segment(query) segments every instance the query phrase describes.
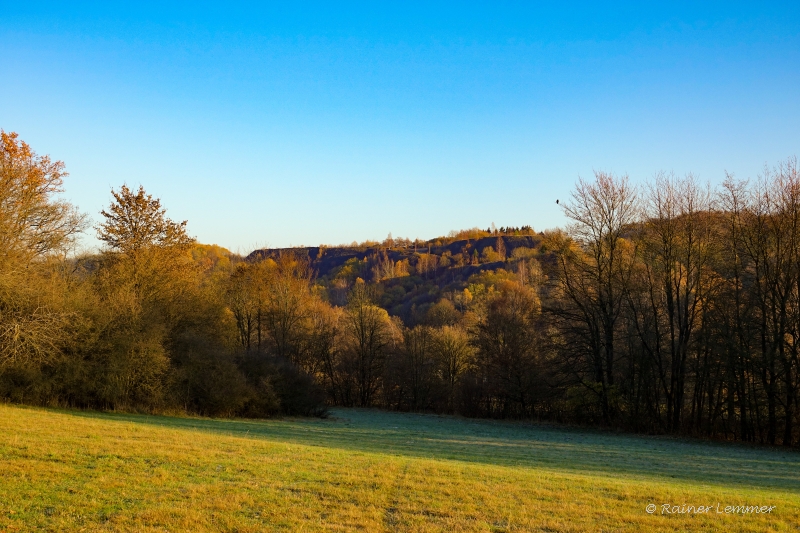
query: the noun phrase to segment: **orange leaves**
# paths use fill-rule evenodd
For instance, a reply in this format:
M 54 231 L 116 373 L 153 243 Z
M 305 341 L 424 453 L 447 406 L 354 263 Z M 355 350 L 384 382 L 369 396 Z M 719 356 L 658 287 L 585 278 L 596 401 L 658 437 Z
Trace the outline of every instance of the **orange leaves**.
M 62 191 L 63 179 L 67 174 L 61 161 L 53 161 L 47 156 L 39 156 L 25 142 L 18 139 L 18 135 L 0 130 L 0 265 L 23 264 L 56 251 L 61 251 L 72 242 L 73 237 L 84 228 L 84 218 L 70 204 L 54 199 L 53 195 Z

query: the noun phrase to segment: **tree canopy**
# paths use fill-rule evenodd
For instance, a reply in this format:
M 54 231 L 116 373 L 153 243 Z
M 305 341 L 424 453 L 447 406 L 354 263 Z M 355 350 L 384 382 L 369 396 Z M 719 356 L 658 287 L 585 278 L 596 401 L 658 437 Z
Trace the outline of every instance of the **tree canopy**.
M 168 218 L 160 200 L 147 193 L 141 185 L 135 193 L 126 184 L 117 191 L 112 189 L 113 200 L 108 210 L 102 210 L 101 214 L 105 219 L 98 227 L 98 238 L 109 246 L 112 250 L 131 255 L 150 248 L 186 247 L 196 241 L 186 233 L 187 221 L 175 222 Z
M 71 204 L 55 197 L 62 191 L 63 179 L 67 174 L 61 161 L 53 161 L 47 156 L 38 156 L 25 141 L 18 140 L 18 135 L 0 130 L 0 264 L 8 265 L 12 261 L 19 265 L 52 253 L 65 250 L 84 227 L 85 219 Z

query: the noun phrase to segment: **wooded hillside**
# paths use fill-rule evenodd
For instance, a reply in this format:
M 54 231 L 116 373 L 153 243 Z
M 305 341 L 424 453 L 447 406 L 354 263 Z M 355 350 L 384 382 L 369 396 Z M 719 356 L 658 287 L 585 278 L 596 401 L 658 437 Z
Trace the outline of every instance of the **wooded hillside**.
M 198 244 L 188 233 L 189 223 L 171 221 L 158 199 L 125 185 L 111 191 L 111 202 L 93 229 L 71 205 L 56 198 L 66 175 L 63 164 L 37 154 L 13 134 L 1 133 L 0 192 L 0 398 L 16 402 L 120 410 L 177 411 L 226 416 L 320 415 L 331 405 L 455 413 L 478 417 L 534 418 L 793 446 L 800 445 L 800 178 L 795 160 L 787 160 L 751 182 L 729 178 L 715 190 L 693 178 L 659 174 L 643 187 L 634 187 L 627 178 L 601 173 L 577 183 L 571 198 L 561 206 L 572 223 L 563 230 L 536 232 L 531 227 L 470 229 L 425 241 L 394 238 L 352 245 L 255 251 L 243 258 L 216 246 Z M 75 258 L 67 252 L 80 231 L 95 231 L 105 247 L 97 253 Z

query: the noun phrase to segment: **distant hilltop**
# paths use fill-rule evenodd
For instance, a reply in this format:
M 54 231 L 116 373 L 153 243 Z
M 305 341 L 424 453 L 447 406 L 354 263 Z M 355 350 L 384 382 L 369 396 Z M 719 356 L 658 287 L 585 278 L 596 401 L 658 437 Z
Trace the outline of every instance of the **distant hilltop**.
M 440 240 L 414 242 L 399 240 L 393 243 L 371 243 L 367 245 L 301 247 L 291 248 L 271 248 L 254 250 L 245 260 L 254 261 L 277 257 L 285 253 L 292 253 L 306 258 L 318 277 L 328 277 L 350 261 L 357 260 L 391 261 L 395 263 L 406 261 L 414 273 L 419 273 L 456 267 L 482 267 L 490 263 L 498 263 L 514 257 L 514 253 L 518 250 L 517 255 L 523 250 L 536 251 L 541 244 L 542 235 L 505 235 L 487 236 L 476 239 L 460 239 L 445 243 Z M 467 268 L 468 271 L 475 272 L 486 268 Z M 429 264 L 435 260 L 436 265 Z M 424 263 L 420 269 L 420 262 Z

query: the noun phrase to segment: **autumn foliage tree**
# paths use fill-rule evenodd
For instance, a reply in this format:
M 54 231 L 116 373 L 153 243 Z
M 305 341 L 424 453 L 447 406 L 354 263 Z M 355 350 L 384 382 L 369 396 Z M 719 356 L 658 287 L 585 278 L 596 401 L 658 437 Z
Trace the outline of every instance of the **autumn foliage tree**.
M 168 278 L 188 262 L 181 258 L 195 240 L 186 233 L 186 221 L 174 222 L 166 216 L 166 211 L 161 205 L 160 200 L 152 197 L 140 186 L 135 193 L 126 184 L 117 191 L 111 190 L 113 201 L 107 210 L 102 210 L 101 214 L 104 218 L 97 228 L 98 239 L 108 246 L 108 257 L 126 268 L 137 297 L 145 297 L 164 292 L 164 285 Z
M 95 317 L 105 332 L 95 351 L 99 364 L 107 369 L 98 376 L 100 396 L 110 405 L 160 404 L 168 393 L 166 383 L 175 353 L 171 349 L 176 337 L 176 328 L 184 316 L 181 298 L 192 286 L 191 266 L 187 252 L 193 241 L 185 232 L 186 223 L 176 223 L 167 218 L 159 200 L 146 193 L 142 186 L 135 192 L 125 185 L 118 190 L 112 190 L 112 203 L 100 213 L 104 219 L 97 227 L 97 238 L 107 246 L 100 262 L 95 281 L 105 312 Z
M 348 387 L 342 396 L 348 404 L 366 407 L 372 406 L 380 387 L 386 357 L 398 338 L 396 327 L 385 310 L 376 305 L 370 290 L 359 278 L 351 291 L 345 311 L 342 317 L 343 353 L 342 365 L 347 376 Z
M 46 361 L 58 355 L 69 320 L 69 312 L 53 298 L 53 280 L 44 267 L 55 255 L 65 253 L 84 226 L 84 217 L 69 203 L 58 199 L 56 195 L 62 191 L 63 178 L 67 175 L 63 163 L 37 154 L 15 133 L 0 131 L 0 366 Z
M 539 362 L 542 356 L 542 346 L 539 320 L 540 304 L 535 291 L 519 284 L 507 282 L 501 285 L 500 290 L 486 302 L 485 314 L 475 327 L 473 343 L 477 350 L 477 364 L 481 370 L 479 376 L 485 384 L 486 412 L 491 416 L 527 417 L 533 415 L 540 399 L 539 382 L 542 374 Z
M 64 252 L 72 243 L 77 234 L 83 229 L 85 218 L 68 202 L 57 199 L 56 195 L 62 191 L 63 179 L 67 174 L 61 161 L 52 161 L 49 157 L 36 154 L 27 143 L 18 139 L 18 134 L 0 131 L 0 268 L 6 270 L 22 267 L 31 262 L 57 252 Z

